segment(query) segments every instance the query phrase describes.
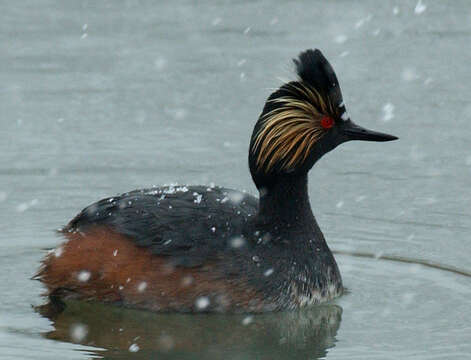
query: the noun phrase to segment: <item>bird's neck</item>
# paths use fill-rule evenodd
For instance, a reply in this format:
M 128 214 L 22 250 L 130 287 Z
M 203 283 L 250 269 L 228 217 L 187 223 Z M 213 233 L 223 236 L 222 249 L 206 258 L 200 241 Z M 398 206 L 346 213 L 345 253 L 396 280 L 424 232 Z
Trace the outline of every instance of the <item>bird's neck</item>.
M 257 215 L 257 222 L 262 225 L 270 225 L 275 227 L 283 232 L 310 233 L 318 228 L 310 205 L 308 193 L 308 180 L 307 173 L 294 175 L 284 175 L 277 178 L 275 182 L 268 187 L 260 189 L 259 213 Z

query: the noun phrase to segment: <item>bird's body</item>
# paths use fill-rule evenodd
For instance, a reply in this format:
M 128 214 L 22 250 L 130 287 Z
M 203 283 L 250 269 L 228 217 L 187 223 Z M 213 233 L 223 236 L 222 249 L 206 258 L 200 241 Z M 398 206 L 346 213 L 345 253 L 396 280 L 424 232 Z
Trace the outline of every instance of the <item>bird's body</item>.
M 340 120 L 345 111 L 335 75 L 322 55 L 311 50 L 302 54 L 297 64 L 302 81 L 285 84 L 269 98 L 252 136 L 249 163 L 253 179 L 260 192 L 260 199 L 238 191 L 218 187 L 196 186 L 168 186 L 134 191 L 102 200 L 87 207 L 61 231 L 68 240 L 46 257 L 37 276 L 47 287 L 50 298 L 56 300 L 77 299 L 106 302 L 159 311 L 183 311 L 257 312 L 293 309 L 332 299 L 342 293 L 343 287 L 337 264 L 311 211 L 307 188 L 307 172 L 322 155 L 350 137 L 380 141 L 393 140 L 392 136 L 367 131 L 346 120 Z M 314 73 L 306 73 L 307 66 L 314 67 Z M 338 120 L 338 130 L 333 124 L 334 119 Z
M 248 194 L 224 188 L 199 186 L 178 186 L 174 185 L 134 191 L 102 200 L 87 207 L 72 220 L 62 231 L 69 241 L 50 255 L 42 270 L 43 281 L 53 283 L 58 276 L 52 269 L 61 268 L 61 260 L 73 280 L 67 287 L 58 286 L 54 296 L 77 299 L 91 299 L 154 310 L 256 312 L 293 308 L 334 298 L 342 291 L 340 275 L 336 264 L 317 225 L 304 228 L 299 221 L 288 224 L 265 222 L 258 215 L 258 199 Z M 171 279 L 170 284 L 162 279 Z

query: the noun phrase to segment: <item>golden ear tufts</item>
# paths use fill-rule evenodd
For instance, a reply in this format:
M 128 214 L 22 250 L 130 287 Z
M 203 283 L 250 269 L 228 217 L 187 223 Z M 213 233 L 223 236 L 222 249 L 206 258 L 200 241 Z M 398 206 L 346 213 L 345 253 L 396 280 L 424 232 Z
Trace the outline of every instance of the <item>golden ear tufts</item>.
M 279 171 L 290 171 L 305 161 L 309 154 L 313 145 L 327 132 L 321 125 L 322 116 L 333 112 L 333 106 L 327 101 L 314 89 L 305 83 L 301 82 L 285 84 L 285 89 L 292 94 L 270 100 L 278 105 L 275 109 L 264 115 L 261 120 L 262 124 L 256 136 L 251 150 L 256 156 L 256 161 L 258 169 L 268 173 L 276 166 Z

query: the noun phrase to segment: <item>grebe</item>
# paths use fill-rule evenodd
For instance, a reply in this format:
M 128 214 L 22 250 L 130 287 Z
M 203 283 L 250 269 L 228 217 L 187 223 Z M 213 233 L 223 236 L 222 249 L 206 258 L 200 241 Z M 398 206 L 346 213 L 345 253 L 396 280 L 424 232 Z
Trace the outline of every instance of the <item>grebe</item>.
M 337 78 L 331 66 L 318 49 L 303 51 L 294 62 L 299 79 L 284 84 L 269 96 L 253 131 L 249 149 L 249 169 L 260 195 L 259 199 L 242 192 L 220 187 L 192 186 L 167 186 L 133 191 L 99 201 L 85 208 L 61 230 L 67 241 L 46 256 L 36 276 L 47 288 L 47 294 L 52 301 L 63 304 L 63 300 L 74 299 L 103 302 L 156 311 L 207 312 L 257 312 L 296 309 L 335 298 L 343 292 L 341 276 L 336 262 L 312 213 L 308 197 L 308 172 L 318 159 L 341 143 L 352 140 L 383 141 L 396 140 L 395 136 L 367 130 L 352 122 L 346 112 Z

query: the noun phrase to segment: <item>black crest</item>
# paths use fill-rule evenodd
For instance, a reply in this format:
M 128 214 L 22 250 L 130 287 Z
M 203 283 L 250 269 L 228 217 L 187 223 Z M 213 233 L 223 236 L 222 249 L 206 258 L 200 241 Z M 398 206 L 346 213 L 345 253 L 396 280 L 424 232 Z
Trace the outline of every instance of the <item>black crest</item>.
M 300 53 L 298 59 L 293 59 L 296 66 L 297 73 L 301 80 L 312 86 L 316 90 L 335 107 L 342 108 L 343 106 L 343 100 L 339 84 L 335 73 L 331 65 L 323 55 L 320 50 L 316 49 L 314 50 L 310 49 Z

